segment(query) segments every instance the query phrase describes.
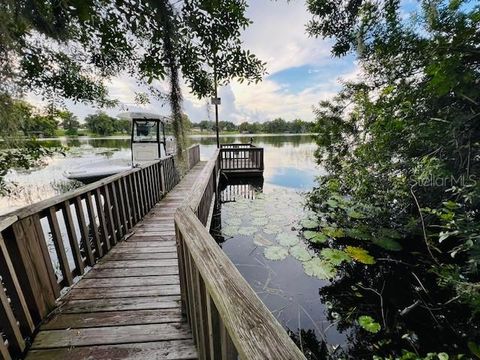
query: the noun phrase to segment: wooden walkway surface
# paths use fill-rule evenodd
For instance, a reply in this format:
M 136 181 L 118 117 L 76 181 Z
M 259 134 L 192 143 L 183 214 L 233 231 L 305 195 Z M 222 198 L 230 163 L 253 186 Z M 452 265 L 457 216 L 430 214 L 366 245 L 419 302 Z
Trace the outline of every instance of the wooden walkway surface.
M 195 359 L 197 355 L 190 328 L 181 314 L 179 278 L 173 215 L 177 208 L 189 195 L 196 178 L 206 163 L 201 162 L 192 169 L 171 192 L 166 195 L 132 231 L 133 235 L 125 241 L 118 244 L 75 285 L 61 301 L 60 306 L 41 327 L 27 355 L 27 359 L 59 360 L 94 359 Z

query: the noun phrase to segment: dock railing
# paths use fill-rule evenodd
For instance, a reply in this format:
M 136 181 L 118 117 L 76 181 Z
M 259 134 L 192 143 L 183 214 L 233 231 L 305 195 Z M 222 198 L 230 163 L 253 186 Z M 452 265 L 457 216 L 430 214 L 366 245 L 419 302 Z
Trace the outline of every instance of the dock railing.
M 159 160 L 104 179 L 61 195 L 25 207 L 0 217 L 0 339 L 0 354 L 3 359 L 20 358 L 28 345 L 37 327 L 56 306 L 56 301 L 65 289 L 71 286 L 75 281 L 75 277 L 83 275 L 87 267 L 91 267 L 108 252 L 117 243 L 126 237 L 133 226 L 140 221 L 157 202 L 180 181 L 173 155 Z M 199 159 L 199 144 L 186 149 L 189 168 L 193 167 Z
M 220 155 L 222 170 L 226 172 L 233 172 L 240 171 L 244 174 L 249 171 L 254 172 L 263 172 L 264 168 L 264 150 L 251 144 L 221 144 L 220 149 Z
M 193 188 L 191 198 L 178 209 L 175 216 L 182 304 L 182 308 L 191 326 L 200 359 L 246 359 L 250 360 L 261 359 L 306 359 L 301 352 L 272 314 L 263 303 L 209 233 L 209 215 L 217 192 L 219 175 L 221 170 L 221 152 L 225 149 L 218 149 L 202 171 Z

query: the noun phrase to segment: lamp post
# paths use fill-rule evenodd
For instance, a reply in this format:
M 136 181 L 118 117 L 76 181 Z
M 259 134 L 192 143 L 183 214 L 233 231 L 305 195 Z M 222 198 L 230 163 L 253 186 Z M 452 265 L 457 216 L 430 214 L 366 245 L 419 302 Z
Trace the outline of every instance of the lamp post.
M 216 61 L 214 61 L 214 68 L 213 66 L 214 74 L 214 98 L 211 99 L 213 105 L 214 103 L 215 107 L 215 123 L 217 148 L 220 148 L 219 133 L 219 126 L 218 109 L 218 105 L 220 105 L 221 101 L 219 97 L 218 98 L 217 85 L 217 78 L 216 65 Z

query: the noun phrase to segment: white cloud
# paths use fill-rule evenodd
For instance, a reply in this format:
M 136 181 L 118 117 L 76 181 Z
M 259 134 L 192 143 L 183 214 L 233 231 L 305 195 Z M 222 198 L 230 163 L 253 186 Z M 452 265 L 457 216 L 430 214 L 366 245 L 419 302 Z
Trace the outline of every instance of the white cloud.
M 254 23 L 242 35 L 245 47 L 267 62 L 267 71 L 271 74 L 291 68 L 308 65 L 313 67 L 302 76 L 316 76 L 322 73 L 321 82 L 293 92 L 289 91 L 288 83 L 280 83 L 268 78 L 259 84 L 247 85 L 234 81 L 229 85 L 219 89 L 219 94 L 222 98 L 220 109 L 220 119 L 239 123 L 243 121 L 264 121 L 279 117 L 289 120 L 296 118 L 307 120 L 313 120 L 312 107 L 320 101 L 335 96 L 339 86 L 339 76 L 344 80 L 350 80 L 359 75 L 358 65 L 352 70 L 341 66 L 333 67 L 324 65 L 338 64 L 339 60 L 331 57 L 330 52 L 331 46 L 328 40 L 311 38 L 306 34 L 305 25 L 310 17 L 303 1 L 295 0 L 289 2 L 281 1 L 251 0 L 247 15 Z M 105 110 L 111 115 L 115 115 L 122 111 L 146 111 L 167 114 L 169 110 L 168 104 L 155 100 L 150 104 L 140 107 L 134 104 L 135 92 L 145 90 L 138 87 L 136 81 L 126 75 L 114 78 L 107 84 L 112 97 L 120 101 L 122 106 Z M 213 107 L 209 106 L 209 99 L 198 99 L 188 91 L 187 85 L 183 85 L 184 109 L 191 119 L 196 122 L 206 119 L 214 119 Z M 67 101 L 67 107 L 82 119 L 87 115 L 98 110 L 94 107 Z M 162 90 L 167 91 L 166 82 L 155 84 Z M 31 98 L 38 102 L 37 98 Z

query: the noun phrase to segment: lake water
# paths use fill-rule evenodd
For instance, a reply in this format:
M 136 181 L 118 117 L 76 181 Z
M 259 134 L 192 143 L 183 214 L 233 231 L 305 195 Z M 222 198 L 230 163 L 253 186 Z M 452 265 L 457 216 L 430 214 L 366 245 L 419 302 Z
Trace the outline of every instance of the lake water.
M 4 214 L 19 207 L 37 202 L 64 192 L 81 185 L 77 183 L 70 181 L 63 176 L 64 171 L 80 166 L 87 167 L 94 163 L 107 160 L 129 162 L 131 155 L 129 138 L 80 138 L 66 138 L 42 141 L 50 146 L 62 146 L 67 148 L 64 155 L 58 155 L 45 159 L 41 166 L 28 170 L 14 171 L 7 176 L 11 191 L 10 196 L 0 197 L 0 214 Z M 312 186 L 314 177 L 322 171 L 316 167 L 313 157 L 315 146 L 311 136 L 307 135 L 280 136 L 274 135 L 263 135 L 261 136 L 253 136 L 254 143 L 265 148 L 265 161 L 267 165 L 265 171 L 265 182 L 269 183 L 294 188 L 306 189 Z M 197 143 L 201 144 L 201 154 L 202 160 L 208 160 L 216 148 L 216 141 L 214 136 L 192 136 L 189 140 L 191 144 Z M 251 136 L 238 136 L 222 136 L 222 142 L 249 142 Z M 293 168 L 301 176 L 292 176 Z

